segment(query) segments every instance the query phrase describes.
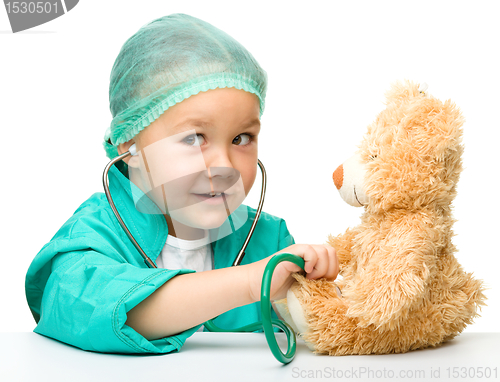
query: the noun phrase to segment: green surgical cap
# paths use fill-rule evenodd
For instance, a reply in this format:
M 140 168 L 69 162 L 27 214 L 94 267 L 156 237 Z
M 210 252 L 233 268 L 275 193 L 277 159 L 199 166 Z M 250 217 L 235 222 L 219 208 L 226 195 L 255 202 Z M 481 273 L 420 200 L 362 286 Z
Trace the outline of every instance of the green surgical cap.
M 117 146 L 130 140 L 159 117 L 165 110 L 191 96 L 210 89 L 232 87 L 256 94 L 260 102 L 260 117 L 264 110 L 267 81 L 267 75 L 254 58 L 243 46 L 227 34 L 208 23 L 186 14 L 172 14 L 152 21 L 142 27 L 124 43 L 116 59 L 111 72 L 109 92 L 110 109 L 113 119 L 105 134 L 103 144 L 108 157 L 113 158 L 118 155 Z

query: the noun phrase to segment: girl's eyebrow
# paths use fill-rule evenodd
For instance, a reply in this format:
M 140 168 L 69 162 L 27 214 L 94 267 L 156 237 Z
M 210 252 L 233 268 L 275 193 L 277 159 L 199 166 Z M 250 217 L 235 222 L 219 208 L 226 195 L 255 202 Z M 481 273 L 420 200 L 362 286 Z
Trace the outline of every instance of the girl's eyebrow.
M 213 127 L 213 125 L 209 122 L 207 122 L 201 119 L 193 118 L 187 118 L 174 126 L 174 129 L 180 128 L 180 127 L 188 125 L 191 126 L 189 127 L 194 126 L 206 128 Z
M 260 119 L 256 118 L 249 121 L 249 122 L 245 124 L 243 128 L 247 128 L 255 125 L 256 126 L 260 129 L 261 126 Z
M 190 129 L 193 126 L 205 128 L 209 128 L 213 127 L 213 124 L 204 120 L 196 118 L 188 118 L 175 125 L 173 128 L 177 131 L 182 131 Z M 246 128 L 256 125 L 260 128 L 260 119 L 256 118 L 242 124 L 241 128 L 245 129 Z

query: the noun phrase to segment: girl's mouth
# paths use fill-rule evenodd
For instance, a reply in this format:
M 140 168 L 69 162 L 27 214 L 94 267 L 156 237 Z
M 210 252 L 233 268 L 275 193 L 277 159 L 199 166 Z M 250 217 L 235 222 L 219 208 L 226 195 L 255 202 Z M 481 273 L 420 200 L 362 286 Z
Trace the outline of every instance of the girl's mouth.
M 227 197 L 228 195 L 222 192 L 221 193 L 217 193 L 209 194 L 211 193 L 205 194 L 194 194 L 199 200 L 205 202 L 209 204 L 219 204 L 224 203 L 224 201 Z

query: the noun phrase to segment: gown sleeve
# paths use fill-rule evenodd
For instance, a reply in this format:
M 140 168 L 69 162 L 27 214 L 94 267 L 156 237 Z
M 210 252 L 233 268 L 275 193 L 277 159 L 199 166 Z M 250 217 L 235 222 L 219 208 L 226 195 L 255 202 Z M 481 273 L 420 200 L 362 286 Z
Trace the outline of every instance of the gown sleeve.
M 127 263 L 120 263 L 93 250 L 81 250 L 58 255 L 54 262 L 55 266 L 47 282 L 42 300 L 40 321 L 34 331 L 85 350 L 116 353 L 166 353 L 179 351 L 187 338 L 195 332 L 201 325 L 175 335 L 150 341 L 125 324 L 128 311 L 146 298 L 167 281 L 178 274 L 194 272 L 189 270 L 176 270 L 140 268 Z
M 132 253 L 131 243 L 120 235 L 114 226 L 108 211 L 93 207 L 100 204 L 93 203 L 88 205 L 82 212 L 73 216 L 39 252 L 28 269 L 25 285 L 27 301 L 37 325 L 33 331 L 85 350 L 109 353 L 167 353 L 179 351 L 188 337 L 195 333 L 201 324 L 178 334 L 155 340 L 148 340 L 126 324 L 128 311 L 144 300 L 166 282 L 177 275 L 195 271 L 187 269 L 171 270 L 167 269 L 149 268 Z
M 288 230 L 286 222 L 283 220 L 281 220 L 279 238 L 278 247 L 278 251 L 279 251 L 285 248 L 294 244 L 295 244 L 295 241 L 293 237 Z

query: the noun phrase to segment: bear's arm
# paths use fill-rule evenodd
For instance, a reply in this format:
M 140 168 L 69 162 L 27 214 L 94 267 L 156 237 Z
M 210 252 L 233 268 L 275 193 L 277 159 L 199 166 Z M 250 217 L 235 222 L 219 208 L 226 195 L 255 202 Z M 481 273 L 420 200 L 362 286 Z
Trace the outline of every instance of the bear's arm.
M 346 315 L 359 318 L 359 325 L 364 327 L 372 324 L 390 329 L 394 329 L 408 318 L 409 314 L 413 308 L 417 308 L 422 302 L 430 275 L 434 270 L 436 261 L 437 245 L 439 234 L 435 228 L 427 226 L 416 216 L 409 216 L 391 227 L 391 231 L 376 245 L 371 246 L 371 253 L 365 253 L 363 266 L 358 262 L 357 274 L 349 287 L 343 292 L 349 307 Z
M 357 230 L 352 228 L 348 228 L 344 234 L 337 236 L 328 235 L 327 243 L 334 248 L 335 248 L 337 257 L 339 262 L 340 272 L 341 276 L 343 273 L 343 271 L 352 260 L 352 249 L 354 238 L 357 233 Z

